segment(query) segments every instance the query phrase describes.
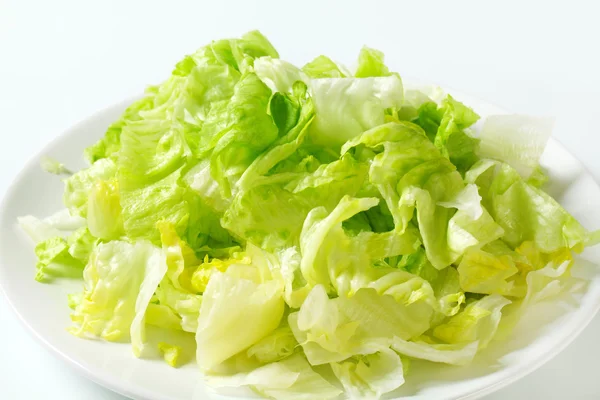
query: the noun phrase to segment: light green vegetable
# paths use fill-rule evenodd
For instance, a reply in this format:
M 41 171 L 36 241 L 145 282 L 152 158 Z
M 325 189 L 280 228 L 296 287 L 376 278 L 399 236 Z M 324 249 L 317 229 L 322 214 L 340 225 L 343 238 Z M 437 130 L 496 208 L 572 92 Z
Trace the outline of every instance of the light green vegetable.
M 514 168 L 525 178 L 529 178 L 537 167 L 541 156 L 551 135 L 554 121 L 550 118 L 543 118 L 520 115 L 496 115 L 486 119 L 483 126 L 480 137 L 481 142 L 478 151 L 479 157 L 493 159 L 508 163 Z
M 37 259 L 35 279 L 40 282 L 48 282 L 58 277 L 73 278 L 81 278 L 85 264 L 93 248 L 95 240 L 84 227 L 78 229 L 81 220 L 77 217 L 70 217 L 69 213 L 61 211 L 43 220 L 30 216 L 19 218 L 19 224 L 35 243 L 35 252 Z M 60 229 L 77 229 L 72 234 L 66 234 Z
M 419 340 L 410 341 L 406 341 L 399 338 L 393 338 L 391 348 L 401 354 L 415 358 L 441 363 L 456 365 L 464 365 L 472 361 L 478 349 L 478 342 L 474 342 L 465 344 L 449 344 L 443 343 L 439 344 L 433 343 L 429 339 L 427 342 Z
M 401 79 L 395 75 L 387 77 L 351 78 L 330 78 L 313 80 L 310 85 L 314 103 L 317 113 L 314 124 L 311 129 L 310 136 L 313 141 L 321 145 L 336 147 L 343 145 L 346 141 L 355 137 L 367 130 L 383 124 L 385 120 L 385 110 L 391 108 L 399 108 L 403 105 L 404 93 Z
M 323 55 L 317 57 L 313 60 L 305 65 L 302 69 L 303 72 L 307 74 L 311 78 L 341 78 L 349 76 L 351 74 L 348 72 L 344 72 L 342 66 L 337 64 L 329 58 Z
M 65 165 L 58 161 L 48 157 L 42 157 L 41 162 L 40 161 L 41 166 L 45 171 L 55 175 L 68 175 L 66 176 L 72 175 L 72 172 L 65 167 Z
M 388 348 L 384 348 L 379 352 L 359 357 L 354 357 L 341 363 L 332 363 L 331 366 L 335 375 L 340 381 L 351 399 L 378 399 L 384 394 L 392 391 L 404 384 L 404 377 L 403 364 L 398 354 Z
M 399 302 L 390 295 L 381 295 L 372 289 L 360 289 L 352 298 L 342 297 L 329 300 L 323 288 L 320 284 L 314 288 L 301 307 L 299 312 L 290 314 L 289 322 L 297 341 L 301 344 L 308 359 L 314 365 L 342 361 L 356 354 L 372 354 L 395 337 L 406 339 L 418 337 L 429 329 L 432 309 L 423 299 L 412 302 Z
M 135 356 L 141 356 L 145 339 L 144 332 L 144 316 L 149 302 L 166 271 L 167 267 L 164 255 L 161 250 L 148 242 L 140 241 L 134 245 L 120 241 L 113 241 L 96 247 L 83 273 L 85 287 L 82 299 L 71 316 L 75 324 L 70 330 L 74 334 L 81 337 L 98 336 L 110 341 L 119 341 L 130 338 Z
M 359 78 L 372 77 L 382 77 L 391 75 L 390 71 L 384 63 L 384 57 L 383 53 L 377 50 L 366 47 L 363 47 L 360 52 L 358 60 L 358 66 L 355 72 L 354 76 Z
M 247 349 L 247 356 L 251 358 L 255 357 L 258 362 L 263 363 L 267 363 L 279 361 L 288 357 L 293 354 L 299 346 L 289 326 L 285 323 L 280 327 L 273 331 L 268 335 Z
M 96 237 L 106 240 L 117 239 L 124 233 L 123 221 L 118 182 L 114 181 L 99 181 L 95 183 L 90 192 L 88 199 L 87 222 L 90 233 Z
M 111 179 L 115 177 L 117 167 L 113 161 L 109 159 L 103 159 L 97 161 L 87 169 L 82 170 L 74 174 L 65 180 L 65 190 L 63 199 L 66 206 L 72 215 L 79 215 L 85 218 L 88 210 L 87 203 L 91 189 L 98 181 Z
M 325 400 L 336 398 L 342 391 L 332 385 L 320 375 L 312 370 L 310 365 L 302 355 L 294 355 L 284 360 L 258 368 L 253 371 L 230 376 L 208 376 L 208 384 L 217 387 L 229 387 L 250 386 L 257 392 L 267 397 L 285 400 L 308 400 L 317 398 Z
M 35 252 L 38 259 L 36 267 L 37 271 L 35 279 L 41 282 L 48 281 L 55 277 L 81 277 L 84 265 L 81 261 L 74 258 L 69 251 L 69 246 L 66 240 L 58 235 L 37 244 L 35 248 Z
M 201 369 L 209 370 L 267 336 L 279 325 L 284 309 L 284 302 L 281 296 L 281 289 L 275 280 L 261 283 L 246 279 L 249 276 L 232 276 L 228 273 L 217 272 L 212 275 L 203 297 L 196 335 L 197 349 L 197 359 Z M 246 321 L 252 321 L 251 325 Z
M 479 349 L 486 347 L 496 333 L 502 315 L 501 309 L 512 302 L 499 295 L 494 294 L 483 298 L 468 305 L 465 309 L 442 324 L 433 329 L 433 336 L 446 343 L 455 344 L 477 342 Z
M 493 341 L 507 337 L 529 320 L 538 305 L 581 287 L 584 282 L 571 274 L 574 254 L 599 241 L 600 232 L 589 232 L 542 188 L 548 177 L 540 160 L 552 127 L 548 119 L 515 115 L 485 116 L 480 132 L 477 112 L 437 87 L 405 88 L 401 77 L 384 63 L 383 53 L 363 46 L 353 70 L 320 55 L 300 68 L 282 59 L 264 35 L 254 30 L 240 38 L 215 41 L 182 58 L 165 82 L 148 88 L 144 97 L 132 103 L 99 141 L 84 151 L 90 166 L 72 174 L 58 161 L 42 160 L 46 171 L 64 176 L 64 210 L 44 219 L 26 215 L 18 223 L 35 244 L 37 281 L 49 282 L 57 278 L 83 279 L 83 290 L 67 297 L 74 324 L 69 331 L 78 336 L 131 342 L 135 356 L 147 356 L 145 325 L 155 326 L 160 341 L 151 346 L 171 367 L 195 358 L 207 382 L 216 387 L 246 387 L 263 396 L 276 399 L 334 399 L 343 391 L 348 397 L 377 399 L 411 380 L 410 359 L 464 366 Z M 196 341 L 196 351 L 191 351 L 181 338 Z

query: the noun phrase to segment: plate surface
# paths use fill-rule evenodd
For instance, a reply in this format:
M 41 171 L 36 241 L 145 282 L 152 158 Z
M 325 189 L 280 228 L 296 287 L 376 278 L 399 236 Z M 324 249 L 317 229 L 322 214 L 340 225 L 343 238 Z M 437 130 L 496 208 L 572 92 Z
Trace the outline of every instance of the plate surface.
M 29 214 L 42 217 L 61 209 L 63 185 L 58 177 L 47 175 L 39 166 L 39 157 L 35 157 L 24 168 L 8 191 L 0 209 L 0 288 L 21 320 L 39 341 L 90 379 L 128 397 L 151 400 L 231 399 L 204 387 L 193 361 L 178 369 L 170 368 L 160 359 L 141 360 L 134 357 L 129 345 L 78 339 L 65 330 L 70 324 L 66 295 L 81 290 L 81 281 L 65 281 L 54 284 L 40 284 L 33 279 L 35 260 L 31 243 L 16 226 L 16 217 Z M 569 307 L 559 307 L 557 303 L 537 310 L 535 319 L 531 319 L 512 338 L 488 349 L 476 358 L 472 365 L 459 368 L 416 362 L 405 386 L 387 398 L 425 397 L 429 399 L 474 399 L 490 393 L 530 373 L 564 349 L 592 319 L 600 306 L 600 274 L 582 259 L 576 270 L 592 279 L 579 298 L 579 302 Z M 551 183 L 547 190 L 552 195 L 589 229 L 600 228 L 600 189 L 585 168 L 557 142 L 551 139 L 542 160 L 550 175 Z M 117 119 L 131 100 L 103 110 L 73 127 L 50 144 L 41 154 L 60 160 L 71 169 L 83 168 L 82 150 L 101 137 L 110 123 Z M 494 106 L 455 91 L 449 91 L 457 98 L 473 108 L 483 117 L 504 112 Z M 596 265 L 600 264 L 600 249 L 589 249 L 581 256 Z M 246 392 L 232 392 L 235 396 L 256 397 Z

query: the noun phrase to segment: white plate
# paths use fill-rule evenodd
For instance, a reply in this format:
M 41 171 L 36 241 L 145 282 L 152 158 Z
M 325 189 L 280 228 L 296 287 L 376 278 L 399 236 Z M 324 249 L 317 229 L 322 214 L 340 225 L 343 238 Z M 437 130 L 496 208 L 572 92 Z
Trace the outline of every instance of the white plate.
M 70 325 L 66 294 L 81 291 L 81 281 L 65 281 L 54 284 L 41 284 L 34 281 L 35 259 L 31 244 L 16 226 L 16 217 L 28 214 L 45 217 L 61 208 L 63 186 L 60 179 L 42 172 L 37 156 L 27 164 L 7 193 L 0 210 L 0 285 L 12 307 L 33 335 L 57 355 L 76 368 L 91 380 L 129 397 L 152 400 L 226 399 L 231 397 L 215 394 L 204 386 L 193 361 L 178 369 L 169 368 L 161 359 L 141 360 L 134 357 L 129 345 L 79 339 L 71 335 L 64 329 Z M 430 399 L 474 399 L 493 392 L 533 371 L 564 349 L 594 317 L 600 305 L 600 276 L 593 270 L 592 279 L 578 305 L 566 310 L 560 316 L 538 313 L 542 319 L 552 319 L 544 324 L 530 320 L 538 329 L 528 329 L 511 339 L 487 350 L 469 366 L 461 368 L 430 364 L 426 367 L 417 363 L 407 378 L 407 384 L 391 397 L 413 396 Z M 543 165 L 549 169 L 552 183 L 547 190 L 589 229 L 600 228 L 600 189 L 585 168 L 556 141 L 551 140 L 543 158 Z M 111 107 L 94 115 L 70 129 L 48 146 L 42 153 L 63 162 L 71 169 L 84 167 L 82 151 L 102 136 L 110 123 L 118 118 L 131 100 Z M 483 117 L 504 112 L 497 107 L 451 90 L 456 97 L 475 109 Z M 600 251 L 593 249 L 585 252 L 583 256 L 595 264 L 600 264 Z

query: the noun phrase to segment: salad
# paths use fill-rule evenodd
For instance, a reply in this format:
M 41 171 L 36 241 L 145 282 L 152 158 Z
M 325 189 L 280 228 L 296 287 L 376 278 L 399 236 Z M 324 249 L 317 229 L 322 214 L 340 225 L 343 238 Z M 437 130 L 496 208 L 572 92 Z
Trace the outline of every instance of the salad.
M 520 115 L 495 115 L 482 121 L 475 111 L 438 88 L 406 89 L 398 73 L 389 70 L 380 51 L 364 47 L 351 70 L 322 55 L 299 68 L 283 60 L 265 36 L 254 30 L 238 39 L 217 40 L 181 59 L 166 82 L 148 88 L 145 95 L 132 103 L 99 141 L 84 151 L 89 167 L 74 173 L 55 160 L 43 160 L 45 170 L 64 177 L 64 210 L 43 220 L 29 215 L 20 219 L 20 225 L 36 243 L 36 280 L 47 283 L 59 278 L 82 279 L 82 291 L 64 299 L 72 310 L 70 332 L 78 337 L 130 342 L 135 355 L 142 358 L 151 350 L 145 331 L 151 325 L 166 333 L 158 348 L 173 368 L 194 357 L 168 338 L 171 331 L 195 338 L 195 358 L 205 380 L 214 387 L 247 386 L 263 396 L 276 399 L 330 399 L 344 393 L 351 398 L 377 398 L 409 381 L 411 359 L 456 365 L 467 364 L 492 341 L 510 332 L 529 307 L 561 292 L 570 276 L 574 254 L 597 242 L 600 234 L 588 231 L 542 189 L 548 178 L 538 162 L 552 131 L 552 120 Z

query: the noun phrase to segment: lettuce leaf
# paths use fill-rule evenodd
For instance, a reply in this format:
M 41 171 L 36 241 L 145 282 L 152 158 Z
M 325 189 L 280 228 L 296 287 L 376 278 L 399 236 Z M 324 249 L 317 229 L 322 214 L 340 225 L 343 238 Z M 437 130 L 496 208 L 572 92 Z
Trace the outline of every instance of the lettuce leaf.
M 91 256 L 90 261 L 83 273 L 85 285 L 82 299 L 71 316 L 75 325 L 69 329 L 74 335 L 84 337 L 100 337 L 109 341 L 120 341 L 130 339 L 136 356 L 140 356 L 143 350 L 144 340 L 144 316 L 149 303 L 167 269 L 165 258 L 162 251 L 148 242 L 139 242 L 132 244 L 120 241 L 113 241 L 108 243 L 98 245 Z
M 543 252 L 550 253 L 566 248 L 571 248 L 584 245 L 589 237 L 588 231 L 571 215 L 549 195 L 542 190 L 524 181 L 515 169 L 504 163 L 483 160 L 473 166 L 466 176 L 467 181 L 478 184 L 484 203 L 488 204 L 491 215 L 499 226 L 504 230 L 503 240 L 514 248 L 527 241 L 531 241 Z M 485 185 L 481 181 L 488 179 Z
M 359 135 L 363 132 L 384 123 L 385 117 L 385 110 L 389 108 L 401 108 L 404 99 L 401 79 L 395 75 L 385 77 L 355 78 L 324 78 L 311 81 L 310 88 L 317 114 L 309 135 L 314 142 L 327 146 L 340 147 L 348 140 Z
M 358 357 L 354 357 L 341 363 L 332 363 L 331 366 L 334 373 L 343 385 L 346 392 L 351 399 L 378 399 L 384 394 L 392 391 L 404 384 L 404 375 L 402 359 L 396 353 L 388 348 L 373 354 Z
M 214 387 L 229 387 L 250 386 L 257 392 L 267 397 L 279 400 L 308 400 L 316 398 L 325 400 L 335 398 L 342 392 L 313 370 L 304 357 L 300 355 L 294 355 L 282 361 L 265 365 L 250 372 L 229 376 L 208 376 L 208 384 Z
M 408 305 L 398 302 L 390 295 L 380 295 L 373 289 L 360 289 L 354 296 L 329 299 L 322 285 L 317 285 L 313 289 L 298 312 L 289 315 L 288 321 L 296 339 L 301 345 L 310 363 L 316 365 L 341 361 L 358 354 L 372 354 L 378 351 L 394 337 L 409 339 L 417 337 L 429 329 L 429 319 L 423 316 L 424 307 L 418 302 Z
M 481 140 L 478 152 L 479 157 L 493 159 L 507 163 L 517 170 L 525 179 L 529 178 L 538 166 L 540 158 L 545 148 L 552 131 L 554 121 L 550 118 L 545 118 L 520 115 L 497 115 L 486 118 L 479 138 Z
M 18 222 L 36 246 L 36 280 L 83 279 L 83 291 L 66 297 L 74 319 L 70 331 L 77 336 L 131 342 L 135 356 L 146 356 L 145 324 L 150 324 L 168 336 L 151 350 L 175 368 L 194 356 L 194 351 L 173 338 L 196 339 L 196 360 L 207 381 L 215 387 L 246 386 L 261 396 L 278 399 L 337 398 L 343 391 L 351 398 L 380 398 L 410 380 L 407 363 L 413 359 L 464 366 L 493 341 L 518 332 L 543 303 L 564 294 L 574 294 L 585 285 L 574 269 L 574 254 L 600 241 L 600 231 L 590 232 L 542 188 L 549 178 L 539 163 L 552 128 L 550 119 L 517 115 L 490 116 L 478 125 L 479 114 L 436 86 L 405 87 L 399 75 L 387 68 L 382 52 L 363 46 L 352 70 L 321 55 L 300 68 L 283 60 L 263 34 L 255 30 L 238 38 L 215 40 L 181 59 L 164 82 L 147 88 L 145 96 L 131 104 L 98 142 L 84 151 L 90 166 L 74 173 L 58 161 L 42 158 L 42 167 L 64 179 L 64 210 L 43 219 L 27 215 Z
M 259 283 L 227 273 L 215 272 L 211 277 L 208 285 L 204 293 L 198 321 L 198 328 L 196 333 L 197 351 L 197 359 L 201 369 L 210 370 L 229 358 L 256 343 L 269 334 L 278 327 L 284 310 L 284 304 L 280 285 L 275 281 L 270 281 Z M 254 322 L 250 326 L 244 321 L 249 318 Z

